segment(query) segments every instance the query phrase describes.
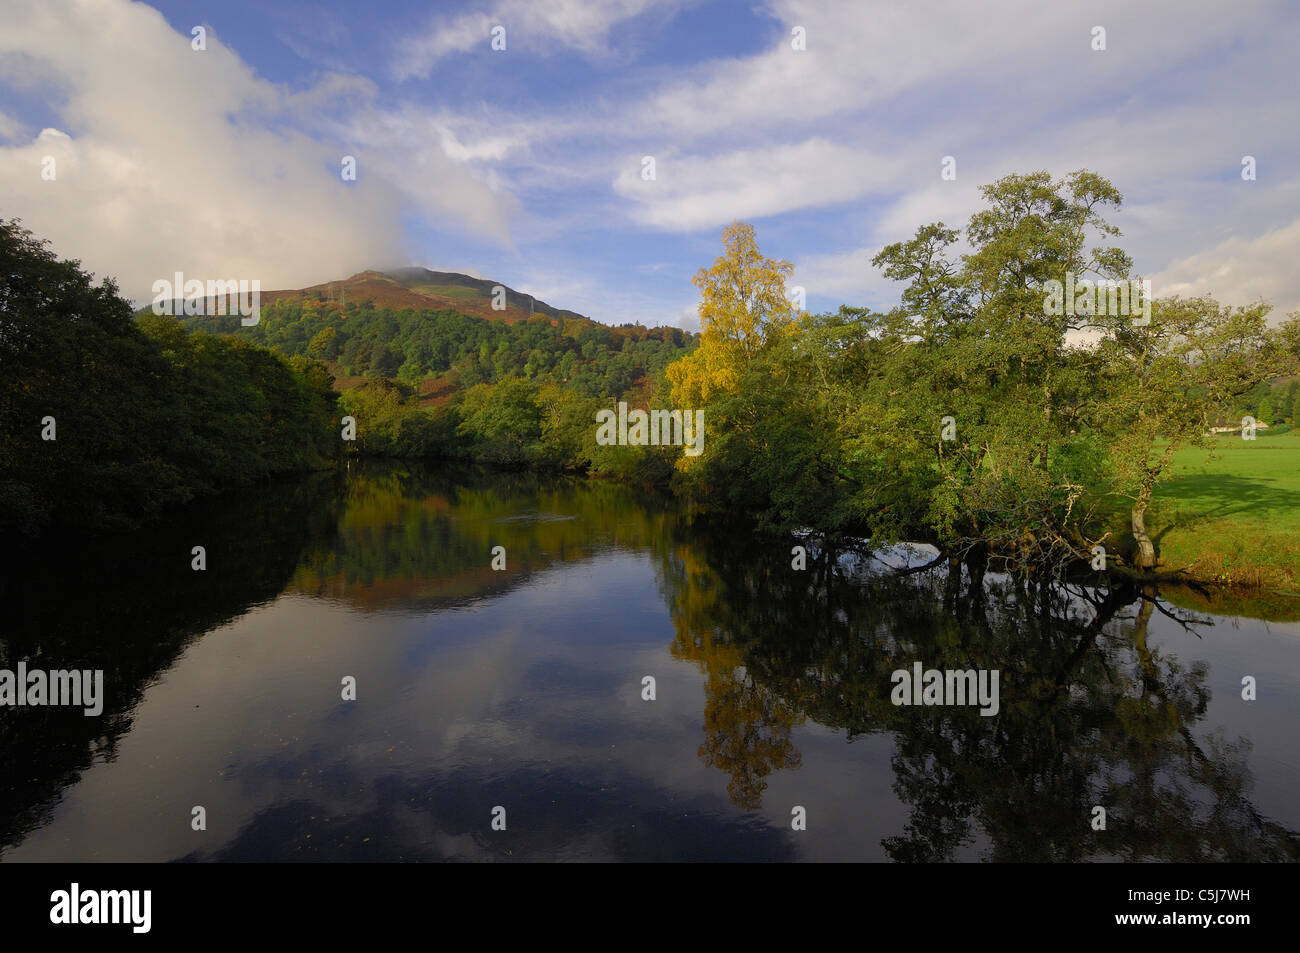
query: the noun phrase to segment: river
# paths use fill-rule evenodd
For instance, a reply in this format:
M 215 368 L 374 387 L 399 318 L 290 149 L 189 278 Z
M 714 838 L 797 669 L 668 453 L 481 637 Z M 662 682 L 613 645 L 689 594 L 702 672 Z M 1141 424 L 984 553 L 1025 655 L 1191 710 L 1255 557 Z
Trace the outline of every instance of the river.
M 0 707 L 0 857 L 3 861 L 868 860 L 1300 860 L 1300 623 L 1243 618 L 1179 594 L 1079 584 L 1028 585 L 993 574 L 892 572 L 899 561 L 808 550 L 807 569 L 791 568 L 793 543 L 690 520 L 670 503 L 618 485 L 525 475 L 481 475 L 354 463 L 350 469 L 194 505 L 162 527 L 112 541 L 65 543 L 20 554 L 1 580 L 0 667 L 103 669 L 106 698 L 100 717 L 65 708 Z M 996 713 L 970 705 L 895 705 L 893 678 L 922 669 L 998 672 Z M 207 568 L 192 569 L 192 547 L 202 545 Z

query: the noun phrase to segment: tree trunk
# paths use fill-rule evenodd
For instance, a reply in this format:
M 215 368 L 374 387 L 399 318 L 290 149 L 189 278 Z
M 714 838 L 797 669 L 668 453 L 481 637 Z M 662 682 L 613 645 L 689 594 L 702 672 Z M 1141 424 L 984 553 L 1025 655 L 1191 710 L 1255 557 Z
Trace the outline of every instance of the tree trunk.
M 948 555 L 948 571 L 944 591 L 944 605 L 950 612 L 955 606 L 956 598 L 960 590 L 960 584 L 962 572 L 960 559 L 955 555 Z
M 987 543 L 981 543 L 968 549 L 966 561 L 970 577 L 970 592 L 977 598 L 982 598 L 984 578 L 989 562 L 989 551 Z
M 1153 569 L 1156 564 L 1154 546 L 1146 531 L 1144 517 L 1151 495 L 1151 486 L 1144 485 L 1132 510 L 1131 517 L 1131 529 L 1138 546 L 1137 569 Z

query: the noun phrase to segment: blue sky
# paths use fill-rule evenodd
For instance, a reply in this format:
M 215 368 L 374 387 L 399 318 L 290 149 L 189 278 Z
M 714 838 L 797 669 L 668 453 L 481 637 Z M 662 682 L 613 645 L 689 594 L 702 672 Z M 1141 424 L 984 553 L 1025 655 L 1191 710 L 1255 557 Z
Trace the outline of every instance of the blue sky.
M 979 204 L 978 187 L 1010 172 L 1094 170 L 1112 179 L 1127 201 L 1113 219 L 1156 294 L 1211 292 L 1232 304 L 1268 299 L 1280 314 L 1300 307 L 1300 110 L 1296 104 L 1300 16 L 1292 2 L 1165 0 L 867 2 L 863 0 L 773 0 L 756 4 L 694 0 L 501 0 L 479 3 L 358 3 L 166 2 L 5 0 L 6 28 L 0 35 L 0 214 L 17 217 L 95 273 L 117 275 L 126 294 L 144 301 L 154 280 L 174 274 L 258 278 L 265 289 L 313 284 L 368 268 L 413 264 L 486 276 L 604 321 L 696 326 L 693 274 L 719 254 L 721 228 L 736 219 L 754 222 L 763 252 L 791 260 L 811 310 L 893 303 L 899 290 L 869 265 L 875 251 L 935 219 L 960 228 Z M 357 157 L 357 182 L 338 176 L 343 154 Z M 944 155 L 956 157 L 956 180 L 939 176 Z M 207 28 L 205 51 L 190 48 L 195 25 Z M 1254 155 L 1258 178 L 1242 180 L 1241 160 Z M 656 178 L 642 180 L 642 157 L 655 157 Z M 505 27 L 505 51 L 490 46 L 496 26 Z M 794 28 L 803 27 L 807 49 L 792 49 Z M 1106 29 L 1106 49 L 1093 49 L 1096 26 Z M 55 179 L 40 176 L 47 156 L 55 159 Z

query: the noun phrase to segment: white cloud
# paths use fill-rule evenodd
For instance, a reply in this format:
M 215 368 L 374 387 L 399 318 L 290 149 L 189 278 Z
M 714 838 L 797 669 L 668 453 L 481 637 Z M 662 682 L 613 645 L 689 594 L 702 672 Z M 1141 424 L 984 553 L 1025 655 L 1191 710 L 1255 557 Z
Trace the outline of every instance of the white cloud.
M 1186 297 L 1212 294 L 1221 304 L 1250 305 L 1261 299 L 1275 306 L 1271 318 L 1276 321 L 1293 311 L 1300 310 L 1300 272 L 1296 268 L 1296 258 L 1300 250 L 1300 218 L 1290 224 L 1248 240 L 1235 236 L 1209 249 L 1176 261 L 1152 277 L 1153 292 L 1159 297 L 1177 294 Z
M 506 52 L 517 49 L 536 55 L 566 49 L 576 50 L 588 56 L 598 56 L 605 52 L 610 31 L 618 25 L 641 15 L 653 7 L 671 11 L 680 4 L 671 0 L 509 0 L 497 4 L 489 13 L 473 12 L 454 17 L 437 16 L 424 32 L 403 39 L 398 45 L 392 71 L 396 79 L 427 78 L 438 62 L 450 54 L 475 51 L 492 52 L 492 30 L 500 25 L 505 31 Z
M 814 207 L 857 199 L 886 181 L 897 162 L 818 137 L 796 144 L 707 156 L 656 156 L 655 180 L 642 180 L 640 157 L 626 158 L 614 183 L 615 192 L 637 204 L 632 215 L 643 223 L 662 228 L 688 230 L 725 224 L 736 219 L 760 218 L 795 209 Z
M 373 96 L 373 85 L 354 77 L 326 76 L 313 88 L 295 93 L 261 79 L 209 29 L 206 51 L 192 51 L 188 35 L 172 30 L 157 10 L 119 0 L 64 6 L 29 0 L 10 5 L 0 37 L 0 75 L 37 72 L 54 86 L 50 104 L 60 113 L 59 129 L 45 129 L 36 139 L 0 146 L 0 206 L 53 245 L 59 255 L 81 259 L 95 273 L 117 276 L 124 293 L 138 300 L 148 298 L 151 282 L 179 270 L 194 277 L 244 277 L 261 279 L 263 288 L 298 287 L 402 258 L 401 216 L 411 201 L 446 228 L 477 230 L 508 242 L 509 197 L 496 194 L 464 166 L 437 146 L 405 156 L 368 153 L 363 142 L 321 139 L 294 128 L 295 123 L 311 122 L 322 102 Z M 345 184 L 338 174 L 344 153 L 358 156 L 358 181 Z M 57 179 L 41 181 L 42 157 L 55 156 Z
M 867 299 L 896 300 L 901 289 L 895 282 L 883 277 L 870 261 L 879 251 L 881 246 L 867 246 L 840 252 L 807 256 L 796 262 L 793 282 L 804 287 L 809 296 L 836 298 L 858 306 L 867 303 Z
M 1056 108 L 1104 89 L 1126 89 L 1164 63 L 1257 27 L 1257 21 L 1222 3 L 1152 0 L 1139 6 L 1128 0 L 1092 0 L 1085 6 L 1036 0 L 1003 0 L 995 6 L 952 0 L 907 4 L 868 4 L 855 0 L 772 0 L 764 6 L 774 22 L 772 45 L 757 55 L 711 61 L 657 92 L 634 118 L 637 126 L 652 124 L 685 135 L 767 131 L 874 109 L 906 96 L 924 98 L 934 112 L 959 101 L 970 89 L 994 90 L 1007 98 L 1002 108 L 1023 114 Z M 1108 50 L 1100 53 L 1090 49 L 1092 25 L 1108 24 Z M 792 50 L 790 28 L 797 25 L 806 28 L 806 51 Z M 1176 21 L 1181 29 L 1152 29 Z M 892 114 L 889 120 L 908 121 L 908 117 Z
M 701 323 L 697 304 L 693 304 L 683 308 L 670 318 L 661 323 L 678 327 L 690 332 L 699 332 L 701 328 Z
M 692 0 L 496 0 L 476 12 L 440 15 L 391 57 L 394 76 L 427 76 L 449 54 L 489 52 L 490 26 L 507 26 L 509 50 L 534 59 L 576 53 L 609 70 L 610 84 L 529 97 L 527 111 L 512 111 L 513 95 L 442 105 L 411 83 L 400 97 L 362 77 L 332 72 L 297 90 L 264 81 L 209 31 L 207 53 L 198 53 L 151 8 L 109 0 L 53 12 L 36 0 L 5 0 L 16 9 L 0 35 L 0 79 L 44 94 L 59 117 L 39 136 L 0 113 L 0 206 L 96 270 L 121 274 L 127 289 L 172 271 L 243 270 L 271 285 L 302 285 L 394 260 L 419 260 L 418 249 L 400 248 L 403 215 L 441 232 L 468 230 L 519 254 L 549 302 L 607 319 L 676 323 L 682 291 L 645 269 L 565 256 L 565 238 L 618 248 L 614 261 L 672 261 L 678 272 L 694 234 L 745 218 L 801 236 L 795 278 L 812 296 L 896 301 L 899 288 L 870 265 L 871 254 L 934 220 L 961 229 L 981 202 L 977 187 L 1010 172 L 1097 170 L 1126 194 L 1124 210 L 1111 215 L 1140 270 L 1168 283 L 1246 301 L 1262 295 L 1287 309 L 1300 299 L 1292 277 L 1300 179 L 1292 170 L 1297 140 L 1291 89 L 1300 24 L 1277 0 L 1262 0 L 1250 15 L 1211 0 L 1092 0 L 1087 5 L 1008 0 L 992 9 L 962 0 L 872 6 L 853 0 L 769 0 L 761 9 L 771 33 L 756 54 L 636 66 L 627 49 Z M 336 174 L 343 153 L 358 157 L 358 183 L 344 187 Z M 1259 158 L 1259 181 L 1244 184 L 1234 172 L 1245 153 Z M 1089 31 L 1096 22 L 1108 26 L 1108 51 L 1092 52 Z M 40 158 L 57 156 L 58 183 L 40 182 Z M 939 159 L 957 156 L 958 181 L 940 181 Z M 792 25 L 807 27 L 808 50 L 790 50 Z M 642 182 L 640 158 L 655 153 L 657 180 Z M 338 25 L 312 29 L 345 47 Z M 555 287 L 555 273 L 576 282 Z
M 12 141 L 17 139 L 22 135 L 23 131 L 22 125 L 17 120 L 3 112 L 0 112 L 0 141 Z
M 468 168 L 469 162 L 502 156 L 525 145 L 524 141 L 506 136 L 481 139 L 465 146 L 442 118 L 422 110 L 404 109 L 384 112 L 360 110 L 339 125 L 337 134 L 342 141 L 354 143 L 359 168 L 364 168 L 401 193 L 406 208 L 420 211 L 428 223 L 444 231 L 462 227 L 497 240 L 502 246 L 513 247 L 509 218 L 518 211 L 518 201 L 495 181 L 492 168 L 477 175 Z

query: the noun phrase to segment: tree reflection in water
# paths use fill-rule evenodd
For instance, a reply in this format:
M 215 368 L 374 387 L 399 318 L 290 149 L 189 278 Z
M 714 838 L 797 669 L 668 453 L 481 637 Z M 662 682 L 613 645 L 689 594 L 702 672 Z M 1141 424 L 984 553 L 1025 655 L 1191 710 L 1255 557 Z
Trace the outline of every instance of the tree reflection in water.
M 1260 816 L 1249 798 L 1248 741 L 1197 735 L 1210 699 L 1204 662 L 1189 666 L 1149 645 L 1148 628 L 1157 612 L 1195 630 L 1213 622 L 1167 605 L 1154 588 L 1122 584 L 1109 587 L 986 576 L 979 565 L 904 576 L 841 554 L 819 552 L 804 572 L 792 570 L 786 549 L 694 533 L 659 553 L 660 581 L 675 623 L 674 656 L 697 663 L 707 679 L 701 760 L 730 776 L 728 790 L 736 807 L 757 811 L 772 772 L 799 768 L 792 730 L 807 719 L 857 736 L 886 731 L 895 737 L 894 790 L 912 811 L 904 833 L 882 841 L 888 856 L 899 861 L 945 861 L 983 832 L 989 860 L 1077 861 L 1106 856 L 1129 860 L 1226 861 L 1300 859 L 1296 834 Z M 928 668 L 997 669 L 1001 680 L 1001 709 L 995 717 L 982 717 L 975 707 L 897 707 L 890 702 L 890 674 L 919 660 Z M 1106 830 L 1092 830 L 1093 807 L 1106 807 Z

